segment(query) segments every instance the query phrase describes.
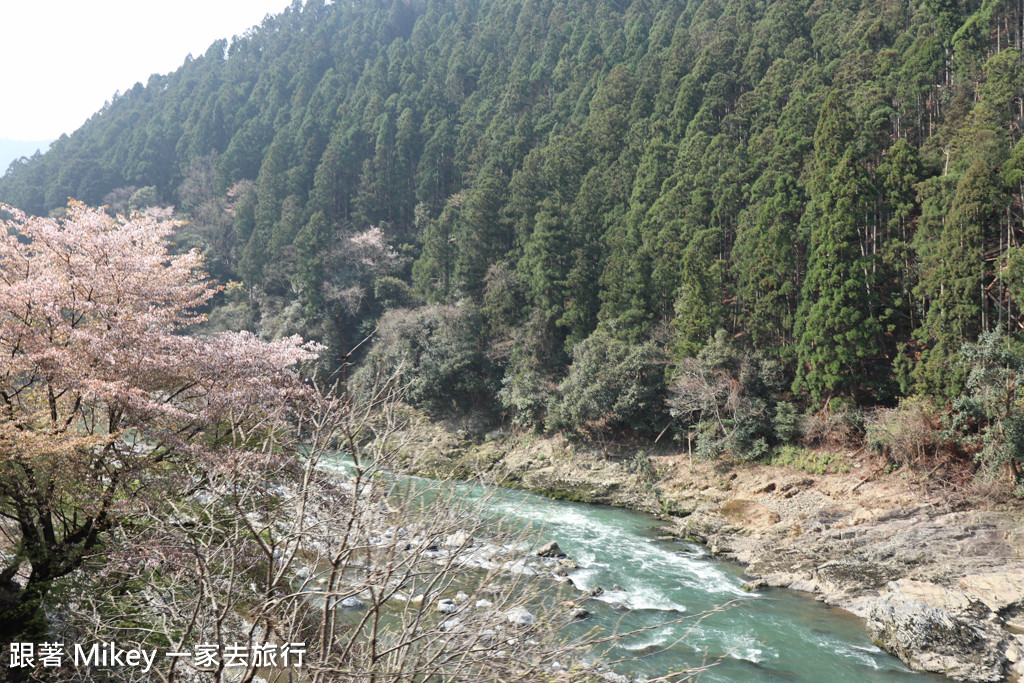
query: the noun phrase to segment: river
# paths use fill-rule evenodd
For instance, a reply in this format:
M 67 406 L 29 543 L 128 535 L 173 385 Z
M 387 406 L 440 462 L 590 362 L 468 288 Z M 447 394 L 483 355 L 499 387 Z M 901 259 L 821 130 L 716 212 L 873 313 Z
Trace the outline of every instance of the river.
M 573 584 L 582 591 L 602 586 L 604 593 L 584 603 L 592 615 L 570 627 L 576 637 L 596 628 L 606 633 L 638 633 L 617 639 L 604 656 L 605 661 L 621 661 L 613 670 L 639 679 L 663 676 L 700 666 L 705 662 L 717 662 L 700 676 L 701 682 L 905 682 L 927 683 L 949 680 L 938 676 L 911 672 L 899 659 L 881 650 L 867 637 L 862 620 L 848 612 L 822 604 L 809 595 L 783 589 L 743 590 L 745 579 L 741 566 L 712 557 L 701 545 L 666 539 L 658 533 L 661 523 L 655 517 L 623 509 L 555 500 L 520 490 L 458 482 L 458 496 L 478 500 L 486 512 L 511 527 L 535 532 L 543 542 L 554 540 L 580 567 L 567 573 Z M 407 492 L 406 484 L 436 493 L 437 482 L 399 475 L 399 488 Z M 331 464 L 344 472 L 351 464 L 343 460 Z M 704 618 L 681 619 L 710 612 L 725 605 Z M 552 595 L 565 593 L 552 582 Z
M 620 640 L 608 655 L 629 660 L 615 667 L 617 672 L 653 678 L 700 664 L 704 658 L 721 662 L 702 675 L 700 681 L 809 681 L 941 681 L 941 677 L 912 673 L 896 658 L 882 651 L 867 638 L 862 621 L 848 612 L 823 605 L 808 595 L 782 589 L 747 592 L 741 587 L 745 580 L 741 567 L 711 557 L 701 545 L 658 539 L 658 519 L 622 509 L 552 500 L 521 491 L 464 485 L 468 495 L 487 496 L 492 513 L 536 529 L 544 540 L 554 540 L 581 567 L 568 573 L 576 587 L 586 590 L 600 585 L 606 592 L 586 603 L 592 617 L 574 627 L 581 630 L 595 627 L 625 633 L 652 626 L 657 627 Z M 731 606 L 696 623 L 688 621 L 658 627 L 686 615 L 695 615 L 731 602 Z

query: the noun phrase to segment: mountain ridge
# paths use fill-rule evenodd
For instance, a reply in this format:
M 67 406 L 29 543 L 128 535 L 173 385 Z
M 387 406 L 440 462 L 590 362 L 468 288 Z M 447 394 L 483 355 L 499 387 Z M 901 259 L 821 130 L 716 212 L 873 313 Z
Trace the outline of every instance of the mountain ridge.
M 16 159 L 33 157 L 36 153 L 44 153 L 53 140 L 33 141 L 17 140 L 0 138 L 0 169 L 6 170 L 11 163 Z
M 1024 325 L 1021 285 L 1024 148 L 1020 144 L 1022 10 L 1013 3 L 866 0 L 842 2 L 723 0 L 603 2 L 524 0 L 332 3 L 311 0 L 265 20 L 261 26 L 121 95 L 72 135 L 0 179 L 0 199 L 45 214 L 72 197 L 121 209 L 156 202 L 174 204 L 191 222 L 180 243 L 203 249 L 215 278 L 242 283 L 215 312 L 213 324 L 247 326 L 267 336 L 297 332 L 326 342 L 335 367 L 353 355 L 405 374 L 412 402 L 438 413 L 485 404 L 525 428 L 683 435 L 710 409 L 685 392 L 679 378 L 696 373 L 712 384 L 747 367 L 746 402 L 759 407 L 706 430 L 705 449 L 758 453 L 786 441 L 772 423 L 792 407 L 892 406 L 920 394 L 942 407 L 972 390 L 964 351 L 1000 328 L 1011 346 Z M 379 341 L 370 352 L 358 342 L 376 329 Z

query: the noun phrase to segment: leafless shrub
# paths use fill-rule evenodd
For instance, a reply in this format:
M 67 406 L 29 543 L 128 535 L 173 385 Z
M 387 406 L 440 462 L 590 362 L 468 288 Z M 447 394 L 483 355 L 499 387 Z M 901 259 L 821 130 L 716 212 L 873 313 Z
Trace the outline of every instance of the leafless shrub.
M 411 438 L 406 412 L 394 399 L 393 382 L 382 381 L 364 405 L 322 394 L 291 434 L 260 432 L 259 424 L 230 436 L 240 444 L 264 443 L 260 453 L 185 471 L 144 514 L 116 531 L 109 552 L 71 592 L 77 596 L 61 608 L 60 639 L 68 644 L 114 642 L 122 649 L 159 650 L 153 670 L 128 667 L 102 670 L 106 681 L 253 681 L 542 680 L 595 680 L 594 668 L 568 664 L 597 656 L 616 636 L 566 638 L 561 634 L 570 617 L 564 598 L 551 591 L 552 579 L 529 553 L 531 538 L 507 528 L 499 517 L 482 515 L 487 499 L 475 499 L 453 483 L 391 477 L 391 463 Z M 90 681 L 97 670 L 67 662 L 52 680 Z M 282 666 L 281 649 L 302 642 L 303 666 Z M 204 645 L 217 655 L 204 665 L 196 656 L 166 657 L 165 652 L 194 654 Z M 277 652 L 275 663 L 253 653 Z
M 931 403 L 923 399 L 906 399 L 897 408 L 878 408 L 865 421 L 865 443 L 874 451 L 880 454 L 897 467 L 908 466 L 923 468 L 933 461 L 943 442 L 940 432 L 941 426 L 937 412 Z
M 817 412 L 804 416 L 800 425 L 804 442 L 807 446 L 840 450 L 851 446 L 859 441 L 863 433 L 860 414 L 854 409 L 841 408 L 833 409 L 827 407 Z

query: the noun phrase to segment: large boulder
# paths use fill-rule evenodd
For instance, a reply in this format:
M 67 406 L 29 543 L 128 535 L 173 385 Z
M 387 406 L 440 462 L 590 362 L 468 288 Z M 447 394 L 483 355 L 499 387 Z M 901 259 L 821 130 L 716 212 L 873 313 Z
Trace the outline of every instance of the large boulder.
M 504 615 L 507 621 L 516 626 L 528 627 L 536 624 L 536 618 L 527 610 L 523 607 L 519 606 L 507 610 Z
M 870 605 L 867 616 L 867 629 L 870 636 L 879 646 L 897 656 L 912 669 L 943 674 L 957 680 L 983 682 L 1003 680 L 1008 651 L 1017 647 L 1007 641 L 1005 632 L 994 625 L 958 612 L 959 599 L 951 601 L 946 595 L 944 609 L 923 602 L 919 597 L 927 597 L 927 591 L 916 585 L 905 593 L 896 581 L 889 590 Z
M 447 547 L 457 548 L 472 545 L 472 538 L 465 530 L 459 530 L 445 537 L 443 545 Z
M 564 558 L 568 556 L 563 552 L 555 541 L 551 541 L 538 549 L 535 554 L 540 557 L 549 558 Z

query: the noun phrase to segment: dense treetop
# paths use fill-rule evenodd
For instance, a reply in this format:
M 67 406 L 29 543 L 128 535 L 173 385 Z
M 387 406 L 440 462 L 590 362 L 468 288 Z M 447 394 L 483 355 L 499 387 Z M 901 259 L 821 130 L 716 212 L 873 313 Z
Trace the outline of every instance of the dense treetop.
M 774 397 L 816 408 L 836 399 L 872 406 L 920 392 L 945 402 L 963 391 L 968 374 L 958 361 L 963 345 L 1000 326 L 1015 336 L 1024 328 L 1021 247 L 1024 194 L 1022 7 L 1007 0 L 688 0 L 453 0 L 296 3 L 233 42 L 220 41 L 177 71 L 119 95 L 75 133 L 58 140 L 45 155 L 14 162 L 0 181 L 0 199 L 39 215 L 66 205 L 68 196 L 118 209 L 172 203 L 190 222 L 178 242 L 203 249 L 214 277 L 237 282 L 219 301 L 210 322 L 280 337 L 296 331 L 323 340 L 337 365 L 369 331 L 380 330 L 364 365 L 406 363 L 415 401 L 436 412 L 475 403 L 495 406 L 523 425 L 659 432 L 683 411 L 666 408 L 666 393 L 711 344 L 732 346 L 735 368 L 773 366 Z

